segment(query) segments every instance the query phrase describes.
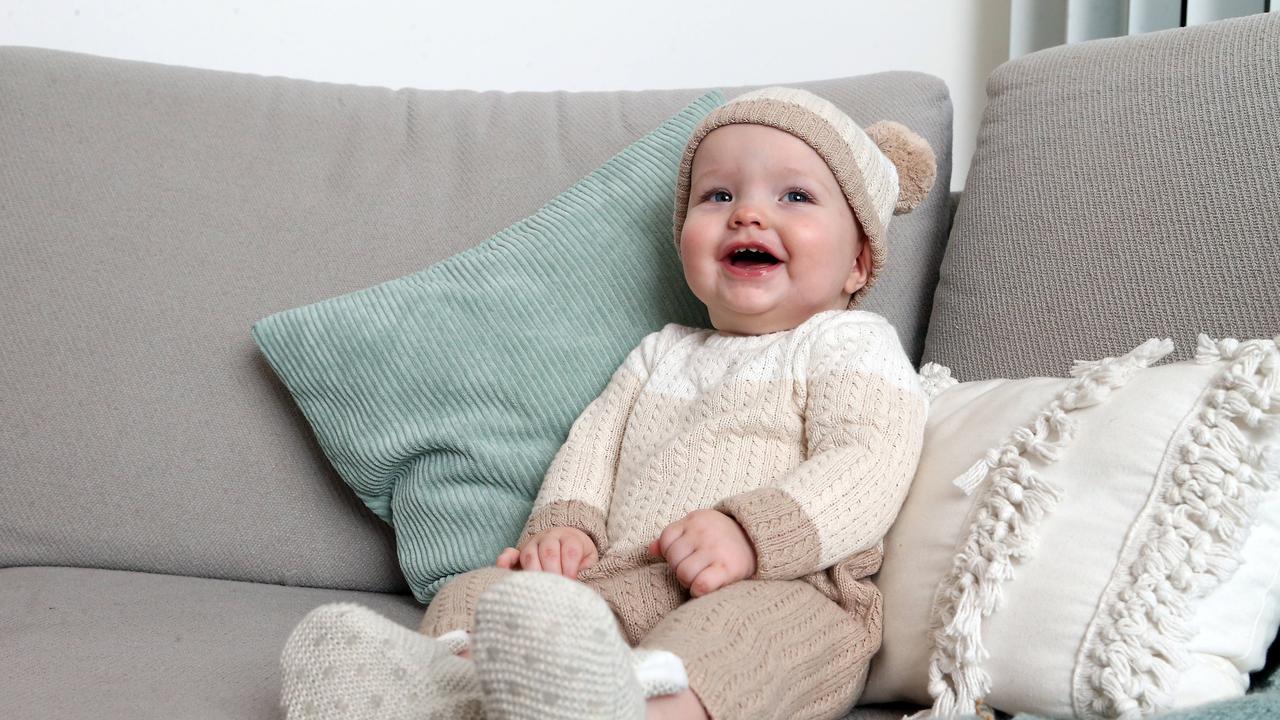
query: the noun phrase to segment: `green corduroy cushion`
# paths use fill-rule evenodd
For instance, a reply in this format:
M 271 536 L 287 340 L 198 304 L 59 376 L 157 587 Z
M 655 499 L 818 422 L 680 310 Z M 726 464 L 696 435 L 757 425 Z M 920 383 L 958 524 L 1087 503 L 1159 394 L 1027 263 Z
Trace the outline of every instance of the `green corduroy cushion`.
M 601 392 L 613 372 L 642 337 L 670 322 L 709 327 L 705 308 L 688 289 L 670 237 L 674 181 L 684 144 L 697 123 L 725 98 L 710 91 L 538 210 L 477 246 L 410 275 L 310 305 L 277 313 L 255 323 L 251 334 L 304 413 L 325 453 L 344 480 L 372 511 L 394 527 L 399 562 L 416 597 L 426 604 L 450 576 L 493 563 L 501 549 L 516 542 L 545 472 L 580 411 Z

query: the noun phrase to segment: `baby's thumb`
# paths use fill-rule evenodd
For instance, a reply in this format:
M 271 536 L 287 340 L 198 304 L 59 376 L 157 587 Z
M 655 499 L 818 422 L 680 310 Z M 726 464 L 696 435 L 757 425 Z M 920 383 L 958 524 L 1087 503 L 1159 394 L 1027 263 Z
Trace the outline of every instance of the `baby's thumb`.
M 648 552 L 653 555 L 661 555 L 659 547 L 659 540 L 655 539 L 648 547 Z
M 599 554 L 594 544 L 589 544 L 584 550 L 583 556 L 579 567 L 579 571 L 583 570 L 595 564 L 599 559 Z

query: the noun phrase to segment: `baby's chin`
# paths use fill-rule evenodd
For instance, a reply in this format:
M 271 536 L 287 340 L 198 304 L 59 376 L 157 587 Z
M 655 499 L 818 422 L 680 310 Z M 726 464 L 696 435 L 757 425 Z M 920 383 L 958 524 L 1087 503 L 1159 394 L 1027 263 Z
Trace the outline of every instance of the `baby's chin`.
M 784 313 L 766 311 L 762 312 L 743 312 L 723 311 L 712 315 L 712 326 L 722 334 L 745 335 L 759 335 L 793 329 L 803 322 L 804 318 L 797 318 Z

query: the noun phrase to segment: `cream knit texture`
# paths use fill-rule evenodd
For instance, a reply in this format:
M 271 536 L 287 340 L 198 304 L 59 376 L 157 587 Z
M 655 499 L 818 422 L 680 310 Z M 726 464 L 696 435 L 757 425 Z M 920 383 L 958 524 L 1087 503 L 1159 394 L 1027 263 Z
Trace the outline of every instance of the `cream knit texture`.
M 292 631 L 281 654 L 282 687 L 280 705 L 287 720 L 379 720 L 385 718 L 412 717 L 421 720 L 483 720 L 480 684 L 471 662 L 454 656 L 447 644 L 420 634 L 355 603 L 329 603 L 312 610 Z
M 662 650 L 636 648 L 630 651 L 631 661 L 635 676 L 641 687 L 646 698 L 677 693 L 688 687 L 687 674 L 680 658 L 670 652 Z M 445 644 L 454 655 L 472 648 L 473 634 L 466 630 L 458 629 L 436 637 L 436 641 Z
M 927 401 L 919 379 L 889 322 L 867 311 L 821 311 L 794 329 L 755 336 L 737 336 L 672 324 L 645 337 L 613 375 L 603 392 L 581 414 L 549 467 L 520 542 L 554 525 L 579 527 L 594 538 L 604 556 L 640 553 L 668 525 L 696 509 L 716 508 L 735 518 L 744 528 L 757 553 L 756 579 L 794 579 L 828 568 L 841 559 L 879 545 L 905 498 L 922 445 Z
M 481 594 L 476 611 L 475 663 L 483 692 L 485 715 L 490 720 L 577 720 L 581 719 L 640 720 L 645 716 L 645 696 L 633 669 L 633 653 L 619 632 L 617 622 L 607 604 L 589 587 L 551 572 L 513 572 Z

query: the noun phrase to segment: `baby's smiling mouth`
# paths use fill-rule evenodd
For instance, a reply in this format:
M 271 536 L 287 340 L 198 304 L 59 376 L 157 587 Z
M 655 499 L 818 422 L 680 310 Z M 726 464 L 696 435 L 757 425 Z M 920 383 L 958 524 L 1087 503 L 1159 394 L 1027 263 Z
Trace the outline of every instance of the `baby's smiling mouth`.
M 728 260 L 731 264 L 737 267 L 752 268 L 776 264 L 780 262 L 777 258 L 767 251 L 761 249 L 751 248 L 740 248 L 729 255 Z
M 758 277 L 768 274 L 784 263 L 766 249 L 759 247 L 744 247 L 735 248 L 721 260 L 727 271 L 734 275 L 742 277 Z

